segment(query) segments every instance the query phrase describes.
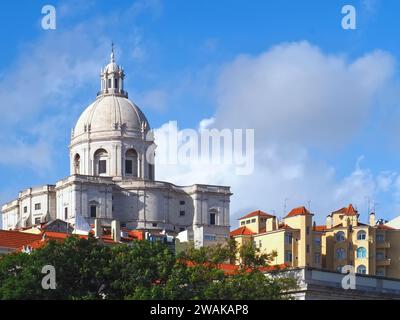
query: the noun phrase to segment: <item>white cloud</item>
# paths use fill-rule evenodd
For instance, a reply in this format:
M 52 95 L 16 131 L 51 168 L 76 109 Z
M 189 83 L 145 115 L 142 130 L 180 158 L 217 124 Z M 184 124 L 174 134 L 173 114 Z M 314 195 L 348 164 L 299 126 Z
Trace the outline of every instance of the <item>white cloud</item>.
M 397 172 L 381 172 L 376 175 L 360 166 L 362 158 L 350 160 L 356 167 L 344 177 L 339 176 L 332 164 L 314 157 L 310 150 L 330 148 L 348 144 L 356 133 L 364 126 L 375 100 L 392 77 L 394 70 L 394 59 L 384 52 L 375 51 L 351 62 L 341 55 L 328 55 L 306 42 L 281 44 L 258 56 L 240 56 L 232 62 L 225 65 L 219 77 L 216 92 L 217 111 L 213 119 L 203 119 L 198 128 L 213 126 L 220 128 L 256 128 L 255 172 L 248 176 L 236 176 L 233 166 L 221 165 L 217 166 L 193 163 L 180 166 L 157 164 L 157 179 L 171 180 L 179 184 L 204 183 L 230 185 L 234 194 L 231 201 L 232 224 L 236 225 L 234 218 L 248 210 L 257 209 L 274 211 L 282 217 L 285 198 L 289 208 L 311 202 L 311 207 L 320 223 L 326 214 L 351 202 L 358 206 L 361 212 L 366 211 L 367 198 L 373 199 L 383 192 L 392 192 Z M 157 155 L 161 155 L 168 150 L 168 145 L 158 143 Z
M 306 205 L 310 202 L 312 211 L 316 214 L 317 221 L 323 223 L 323 217 L 334 210 L 351 203 L 358 207 L 361 213 L 366 214 L 368 198 L 372 209 L 373 200 L 383 193 L 392 193 L 395 186 L 400 184 L 397 173 L 384 171 L 374 175 L 370 170 L 362 168 L 359 159 L 355 160 L 355 168 L 345 177 L 339 177 L 333 167 L 324 162 L 313 159 L 304 147 L 287 147 L 275 145 L 267 148 L 263 147 L 256 150 L 256 160 L 254 173 L 247 176 L 239 176 L 235 174 L 235 165 L 218 165 L 198 163 L 174 164 L 157 163 L 157 179 L 171 181 L 179 185 L 185 185 L 197 183 L 206 184 L 229 185 L 234 194 L 231 201 L 232 225 L 236 224 L 235 218 L 249 210 L 259 209 L 274 212 L 281 217 L 284 215 L 284 202 L 287 198 L 287 209 L 301 205 Z M 167 141 L 155 141 L 158 143 L 157 158 L 167 153 L 170 146 Z M 164 125 L 155 131 L 157 140 L 157 130 L 166 130 L 168 125 Z
M 216 123 L 217 127 L 254 128 L 259 142 L 280 142 L 330 147 L 338 144 L 347 143 L 354 133 L 358 131 L 368 115 L 375 97 L 391 77 L 394 70 L 394 60 L 390 55 L 379 51 L 373 52 L 350 63 L 343 56 L 323 54 L 320 49 L 305 42 L 282 44 L 258 56 L 250 56 L 242 55 L 224 67 L 218 81 Z
M 15 166 L 30 169 L 37 173 L 43 171 L 44 166 L 50 165 L 59 149 L 55 147 L 60 140 L 68 136 L 74 120 L 72 115 L 77 102 L 82 101 L 81 95 L 84 89 L 91 88 L 93 99 L 100 84 L 99 77 L 100 67 L 107 62 L 111 41 L 109 36 L 112 32 L 110 26 L 116 26 L 129 20 L 129 27 L 125 28 L 130 37 L 130 41 L 125 47 L 128 52 L 144 52 L 141 36 L 135 25 L 137 17 L 146 12 L 156 15 L 161 12 L 162 7 L 158 0 L 137 1 L 124 11 L 118 10 L 108 12 L 106 17 L 92 16 L 83 22 L 75 22 L 67 29 L 61 23 L 56 31 L 43 33 L 38 39 L 22 46 L 16 60 L 1 70 L 0 83 L 0 114 L 0 144 L 3 150 L 10 150 L 3 154 L 0 163 L 4 166 Z M 70 3 L 61 3 L 58 8 L 64 24 L 71 18 L 78 17 L 93 6 L 93 2 L 81 4 L 74 1 Z M 27 161 L 15 161 L 15 156 L 26 154 L 31 158 Z M 86 106 L 83 101 L 80 110 Z
M 41 172 L 48 172 L 52 165 L 52 153 L 51 148 L 47 142 L 47 141 L 40 140 L 32 144 L 28 144 L 21 141 L 17 141 L 10 145 L 2 145 L 2 152 L 4 156 L 0 157 L 0 165 L 16 166 L 23 167 L 27 167 L 36 171 Z
M 141 105 L 145 106 L 147 108 L 152 109 L 158 111 L 163 111 L 167 108 L 168 95 L 166 91 L 162 89 L 153 89 L 155 90 L 151 90 L 144 92 L 143 92 L 135 96 L 135 100 Z

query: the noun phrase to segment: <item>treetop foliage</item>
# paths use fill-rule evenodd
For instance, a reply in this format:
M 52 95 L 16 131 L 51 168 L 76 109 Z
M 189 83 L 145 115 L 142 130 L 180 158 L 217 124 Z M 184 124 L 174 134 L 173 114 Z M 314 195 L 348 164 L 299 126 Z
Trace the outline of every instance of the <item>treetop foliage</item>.
M 136 241 L 129 245 L 124 244 L 113 246 L 106 246 L 94 238 L 84 239 L 71 237 L 62 242 L 51 241 L 43 247 L 30 253 L 13 253 L 0 257 L 0 299 L 287 299 L 286 291 L 294 288 L 296 283 L 295 279 L 282 277 L 266 277 L 258 267 L 267 266 L 274 256 L 262 254 L 251 244 L 245 244 L 238 250 L 233 240 L 229 240 L 226 244 L 200 248 L 190 247 L 177 255 L 167 245 L 145 241 Z M 41 285 L 44 275 L 41 268 L 46 265 L 54 266 L 56 273 L 56 290 L 44 290 Z M 234 262 L 237 258 L 240 262 L 240 267 L 232 274 L 226 274 L 219 266 L 224 263 Z

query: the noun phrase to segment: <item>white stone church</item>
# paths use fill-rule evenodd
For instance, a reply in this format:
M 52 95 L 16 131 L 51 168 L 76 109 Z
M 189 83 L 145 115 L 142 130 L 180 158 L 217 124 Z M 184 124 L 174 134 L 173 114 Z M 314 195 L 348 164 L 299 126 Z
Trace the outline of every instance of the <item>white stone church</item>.
M 229 235 L 230 197 L 230 187 L 205 185 L 177 186 L 171 183 L 155 181 L 155 167 L 153 163 L 155 146 L 153 135 L 146 117 L 134 103 L 128 99 L 128 94 L 124 89 L 125 72 L 115 61 L 113 49 L 110 62 L 101 72 L 101 89 L 94 102 L 83 111 L 71 133 L 70 154 L 70 175 L 56 184 L 30 188 L 20 192 L 17 199 L 2 206 L 3 228 L 8 230 L 28 227 L 51 220 L 60 219 L 66 221 L 77 228 L 83 223 L 89 225 L 97 218 L 104 225 L 110 225 L 113 220 L 119 221 L 122 227 L 168 232 L 176 235 L 185 231 L 188 238 L 196 237 L 200 241 L 212 241 Z

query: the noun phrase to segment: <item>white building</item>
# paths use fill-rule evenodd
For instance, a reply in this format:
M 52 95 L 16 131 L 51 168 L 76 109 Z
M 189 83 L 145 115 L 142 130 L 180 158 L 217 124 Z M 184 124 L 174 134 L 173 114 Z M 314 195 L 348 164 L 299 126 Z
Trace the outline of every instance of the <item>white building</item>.
M 146 117 L 138 107 L 128 99 L 128 94 L 124 89 L 124 70 L 116 64 L 113 51 L 110 63 L 101 71 L 101 89 L 95 101 L 84 110 L 71 133 L 70 154 L 70 176 L 52 185 L 30 188 L 19 193 L 18 198 L 2 206 L 3 229 L 12 229 L 29 226 L 54 219 L 61 219 L 74 225 L 83 219 L 90 224 L 95 218 L 99 218 L 105 226 L 113 220 L 119 220 L 122 226 L 133 228 L 152 230 L 163 230 L 176 234 L 188 229 L 191 235 L 199 234 L 208 239 L 221 239 L 229 236 L 229 208 L 231 192 L 229 187 L 204 185 L 177 186 L 167 182 L 155 181 L 155 169 L 153 161 L 155 146 L 153 135 Z M 196 240 L 200 243 L 204 242 L 204 238 Z

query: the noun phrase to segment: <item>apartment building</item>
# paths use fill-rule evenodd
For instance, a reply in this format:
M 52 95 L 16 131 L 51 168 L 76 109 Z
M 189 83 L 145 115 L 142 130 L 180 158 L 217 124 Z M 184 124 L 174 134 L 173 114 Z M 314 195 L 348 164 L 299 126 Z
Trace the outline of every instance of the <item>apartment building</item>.
M 284 264 L 295 267 L 306 266 L 320 268 L 322 260 L 321 257 L 322 250 L 321 245 L 321 239 L 323 232 L 313 229 L 312 220 L 312 214 L 304 207 L 300 207 L 292 210 L 282 221 L 278 221 L 276 216 L 260 211 L 253 212 L 239 219 L 240 227 L 231 232 L 231 236 L 238 242 L 239 246 L 246 241 L 253 241 L 256 247 L 260 248 L 263 253 L 270 253 L 274 251 L 278 254 L 271 263 L 279 265 Z
M 376 221 L 375 214 L 370 213 L 368 224 L 360 222 L 358 211 L 351 205 L 335 211 L 328 215 L 325 225 L 316 225 L 313 221 L 313 214 L 304 207 L 295 208 L 280 222 L 276 216 L 260 211 L 250 213 L 239 219 L 240 227 L 229 234 L 241 245 L 244 241 L 251 241 L 264 253 L 277 252 L 277 257 L 270 263 L 277 264 L 285 264 L 291 267 L 309 267 L 333 271 L 341 272 L 344 266 L 353 266 L 355 271 L 360 274 L 371 275 L 394 278 L 400 278 L 400 230 Z

